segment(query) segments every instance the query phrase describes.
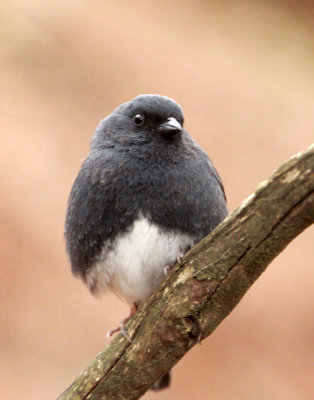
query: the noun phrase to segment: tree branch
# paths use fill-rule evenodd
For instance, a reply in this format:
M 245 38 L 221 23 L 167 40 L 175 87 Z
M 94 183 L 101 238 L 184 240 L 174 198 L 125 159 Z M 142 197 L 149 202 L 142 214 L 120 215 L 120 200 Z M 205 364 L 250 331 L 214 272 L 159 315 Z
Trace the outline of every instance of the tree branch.
M 126 399 L 131 400 L 140 398 L 153 384 L 176 364 L 196 343 L 199 334 L 202 340 L 209 335 L 237 304 L 245 293 L 267 266 L 297 235 L 314 222 L 314 145 L 309 149 L 296 155 L 285 163 L 273 174 L 269 180 L 260 184 L 256 192 L 247 199 L 224 220 L 216 229 L 189 252 L 166 280 L 146 302 L 128 324 L 128 333 L 132 340 L 131 344 L 120 334 L 104 349 L 97 356 L 66 391 L 60 396 L 58 400 L 79 399 Z

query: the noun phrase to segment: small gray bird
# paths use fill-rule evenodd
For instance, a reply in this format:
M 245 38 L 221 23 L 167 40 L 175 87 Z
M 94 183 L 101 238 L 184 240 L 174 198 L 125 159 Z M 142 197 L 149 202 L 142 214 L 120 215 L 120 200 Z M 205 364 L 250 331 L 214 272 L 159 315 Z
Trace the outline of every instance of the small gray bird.
M 141 302 L 145 301 L 163 280 L 168 270 L 193 246 L 216 227 L 227 215 L 226 199 L 222 182 L 210 159 L 191 138 L 183 126 L 183 113 L 181 108 L 172 98 L 156 95 L 140 95 L 129 102 L 122 104 L 111 114 L 100 122 L 92 139 L 90 153 L 85 160 L 75 181 L 69 197 L 65 228 L 66 247 L 74 274 L 82 278 L 93 294 L 100 295 L 109 290 L 124 300 L 132 307 L 130 316 L 122 321 L 119 327 L 110 331 L 110 335 L 119 330 L 128 338 L 125 328 L 126 322 L 136 311 Z M 168 374 L 153 386 L 157 390 L 170 385 Z

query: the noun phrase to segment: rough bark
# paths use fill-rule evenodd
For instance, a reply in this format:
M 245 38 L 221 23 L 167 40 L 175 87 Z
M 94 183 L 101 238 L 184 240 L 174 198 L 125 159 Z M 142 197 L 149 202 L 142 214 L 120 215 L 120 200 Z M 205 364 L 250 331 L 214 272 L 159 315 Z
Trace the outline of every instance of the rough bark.
M 231 311 L 249 288 L 271 262 L 287 245 L 291 241 L 314 221 L 314 145 L 307 150 L 299 153 L 282 165 L 267 181 L 260 184 L 257 190 L 225 219 L 210 235 L 205 238 L 189 252 L 156 292 L 151 296 L 127 325 L 128 333 L 132 340 L 131 344 L 120 334 L 104 349 L 97 356 L 66 391 L 60 396 L 58 400 L 75 399 L 124 399 L 131 400 L 140 398 L 155 382 L 175 365 L 197 342 L 198 336 L 202 339 L 206 338 Z

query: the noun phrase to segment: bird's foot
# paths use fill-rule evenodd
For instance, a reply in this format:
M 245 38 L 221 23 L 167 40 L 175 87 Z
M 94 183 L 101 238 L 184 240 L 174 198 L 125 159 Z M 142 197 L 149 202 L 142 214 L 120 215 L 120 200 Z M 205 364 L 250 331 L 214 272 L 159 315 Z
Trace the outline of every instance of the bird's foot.
M 123 319 L 118 327 L 112 329 L 107 332 L 107 338 L 109 338 L 114 334 L 118 332 L 121 332 L 124 337 L 130 342 L 132 341 L 130 337 L 128 335 L 126 329 L 126 325 L 128 322 L 135 314 L 138 309 L 139 305 L 139 303 L 135 302 L 131 308 L 129 316 Z
M 166 265 L 164 268 L 164 275 L 167 276 L 171 270 L 178 262 L 178 265 L 181 261 L 184 255 L 185 254 L 181 253 L 177 256 L 176 261 L 173 265 Z
M 131 340 L 127 333 L 126 329 L 126 325 L 130 318 L 128 317 L 123 319 L 118 327 L 111 329 L 107 332 L 107 338 L 110 338 L 114 334 L 118 332 L 121 332 L 124 337 L 130 342 L 131 342 Z
M 167 264 L 164 268 L 164 275 L 167 276 L 172 268 L 172 266 L 168 265 Z
M 179 264 L 184 256 L 184 253 L 179 253 L 179 255 L 177 257 L 176 262 Z

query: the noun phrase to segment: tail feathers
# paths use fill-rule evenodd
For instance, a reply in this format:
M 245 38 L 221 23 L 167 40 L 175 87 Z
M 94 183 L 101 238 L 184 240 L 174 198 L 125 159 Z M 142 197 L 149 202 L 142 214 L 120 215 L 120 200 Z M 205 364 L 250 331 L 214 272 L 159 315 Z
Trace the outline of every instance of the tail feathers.
M 166 374 L 155 383 L 151 388 L 151 390 L 155 391 L 159 391 L 164 389 L 170 386 L 171 380 L 171 376 L 169 371 L 167 374 Z

